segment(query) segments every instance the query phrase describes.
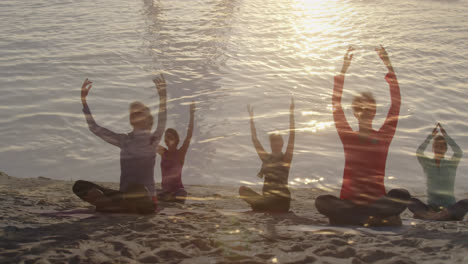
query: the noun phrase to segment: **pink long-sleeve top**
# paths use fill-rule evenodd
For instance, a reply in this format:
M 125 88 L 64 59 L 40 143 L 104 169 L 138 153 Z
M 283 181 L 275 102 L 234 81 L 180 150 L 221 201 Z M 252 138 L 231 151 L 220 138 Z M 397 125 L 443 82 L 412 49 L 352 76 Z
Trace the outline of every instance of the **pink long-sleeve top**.
M 389 147 L 396 130 L 401 102 L 400 91 L 395 73 L 388 73 L 385 78 L 390 87 L 391 101 L 391 105 L 386 119 L 383 125 L 378 131 L 373 130 L 367 138 L 360 138 L 359 133 L 352 130 L 346 119 L 341 103 L 342 94 L 344 79 L 344 75 L 335 76 L 334 83 L 334 88 L 332 101 L 334 122 L 343 145 L 345 157 L 345 165 L 340 198 L 360 204 L 368 204 L 373 202 L 386 194 L 384 183 L 386 161 Z

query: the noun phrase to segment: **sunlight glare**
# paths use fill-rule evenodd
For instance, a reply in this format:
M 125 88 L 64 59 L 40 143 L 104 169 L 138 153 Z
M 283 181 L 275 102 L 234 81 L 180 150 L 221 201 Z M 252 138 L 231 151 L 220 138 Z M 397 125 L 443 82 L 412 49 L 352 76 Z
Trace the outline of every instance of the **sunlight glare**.
M 293 5 L 294 20 L 292 20 L 293 28 L 296 34 L 296 40 L 293 45 L 299 53 L 298 56 L 304 58 L 319 58 L 321 53 L 329 48 L 329 35 L 337 31 L 335 14 L 337 6 L 336 1 L 328 0 L 296 0 Z M 317 71 L 314 69 L 310 69 L 310 71 Z

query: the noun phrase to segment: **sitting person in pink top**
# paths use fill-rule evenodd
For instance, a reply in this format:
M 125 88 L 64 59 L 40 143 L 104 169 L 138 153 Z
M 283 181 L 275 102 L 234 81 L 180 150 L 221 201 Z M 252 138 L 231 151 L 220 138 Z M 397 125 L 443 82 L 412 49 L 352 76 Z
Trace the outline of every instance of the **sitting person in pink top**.
M 354 114 L 359 124 L 359 131 L 353 131 L 346 119 L 341 103 L 343 85 L 346 72 L 351 63 L 353 47 L 349 48 L 345 56 L 341 74 L 335 77 L 335 82 L 332 100 L 334 121 L 340 138 L 343 144 L 345 157 L 345 164 L 343 180 L 340 198 L 329 195 L 320 196 L 316 200 L 316 206 L 319 212 L 328 217 L 331 224 L 343 224 L 360 225 L 401 224 L 399 214 L 406 209 L 407 201 L 411 198 L 407 190 L 395 189 L 386 193 L 384 183 L 386 161 L 389 147 L 395 133 L 398 121 L 401 100 L 399 86 L 391 63 L 386 50 L 382 46 L 375 50 L 388 69 L 388 73 L 385 78 L 389 85 L 392 102 L 386 119 L 382 127 L 378 130 L 372 129 L 372 123 L 376 113 L 376 102 L 371 93 L 362 93 L 354 98 L 352 105 Z
M 165 136 L 164 140 L 166 144 L 167 148 L 160 146 L 158 148 L 158 153 L 161 157 L 162 190 L 157 190 L 157 196 L 159 201 L 184 203 L 186 199 L 187 193 L 182 182 L 181 176 L 186 154 L 190 145 L 194 127 L 195 102 L 190 105 L 190 119 L 186 137 L 181 147 L 177 148 L 180 140 L 177 131 L 172 128 L 168 128 L 165 132 Z

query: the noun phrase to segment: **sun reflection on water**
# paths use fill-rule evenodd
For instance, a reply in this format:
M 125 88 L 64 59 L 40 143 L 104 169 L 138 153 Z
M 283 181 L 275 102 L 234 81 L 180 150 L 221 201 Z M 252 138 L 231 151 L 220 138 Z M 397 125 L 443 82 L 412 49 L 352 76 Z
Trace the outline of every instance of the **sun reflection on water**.
M 292 6 L 293 8 L 294 20 L 292 20 L 292 25 L 297 37 L 295 43 L 292 44 L 299 53 L 297 55 L 302 58 L 319 58 L 323 52 L 335 45 L 333 39 L 333 33 L 338 32 L 339 22 L 342 18 L 332 15 L 338 13 L 339 9 L 347 6 L 346 2 L 330 0 L 296 0 Z M 308 71 L 318 71 L 312 68 Z

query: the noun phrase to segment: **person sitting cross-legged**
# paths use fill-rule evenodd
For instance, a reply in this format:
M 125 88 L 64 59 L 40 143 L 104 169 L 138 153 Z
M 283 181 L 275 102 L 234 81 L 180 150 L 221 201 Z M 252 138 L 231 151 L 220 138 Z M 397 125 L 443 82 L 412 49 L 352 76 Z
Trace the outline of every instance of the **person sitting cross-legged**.
M 447 133 L 439 122 L 432 132 L 419 147 L 416 152 L 417 158 L 422 167 L 427 178 L 427 185 L 428 205 L 416 198 L 411 198 L 408 208 L 413 213 L 415 218 L 442 221 L 452 220 L 459 221 L 463 219 L 468 210 L 468 199 L 461 200 L 457 202 L 454 195 L 454 187 L 457 167 L 463 155 L 461 148 L 455 142 Z M 423 153 L 432 140 L 432 147 L 434 154 L 433 158 L 428 157 Z M 453 156 L 447 160 L 445 156 L 447 149 L 447 144 L 450 145 L 453 151 Z M 438 135 L 437 128 L 439 128 L 442 135 Z
M 108 212 L 150 214 L 156 211 L 155 195 L 154 170 L 157 147 L 164 132 L 166 121 L 166 82 L 162 75 L 153 80 L 160 98 L 158 118 L 158 124 L 156 130 L 152 132 L 154 119 L 149 108 L 141 102 L 134 102 L 129 105 L 129 120 L 132 130 L 130 133 L 116 133 L 97 124 L 92 115 L 86 99 L 92 86 L 92 82 L 86 78 L 81 88 L 81 98 L 83 107 L 83 111 L 90 131 L 100 138 L 108 143 L 120 148 L 120 186 L 119 190 L 114 190 L 103 187 L 89 181 L 79 180 L 74 183 L 72 190 L 81 199 L 95 206 L 97 211 L 104 212 Z
M 263 147 L 257 137 L 254 121 L 254 115 L 252 106 L 248 105 L 248 110 L 250 117 L 251 136 L 255 148 L 259 157 L 262 162 L 262 167 L 257 176 L 264 178 L 264 182 L 261 195 L 248 187 L 242 185 L 239 189 L 239 194 L 241 198 L 251 206 L 252 210 L 257 212 L 280 213 L 284 213 L 288 212 L 290 208 L 291 196 L 288 186 L 288 179 L 294 150 L 295 132 L 294 109 L 294 102 L 291 98 L 290 113 L 290 118 L 289 137 L 285 154 L 282 152 L 283 146 L 283 140 L 280 134 L 270 134 L 271 153 L 268 153 Z
M 316 198 L 315 205 L 318 211 L 329 219 L 330 224 L 341 225 L 362 225 L 367 226 L 390 225 L 401 225 L 400 213 L 406 209 L 410 195 L 405 189 L 394 189 L 386 193 L 384 182 L 386 163 L 389 147 L 395 133 L 398 121 L 401 100 L 398 82 L 386 51 L 383 47 L 377 48 L 376 51 L 388 69 L 386 79 L 390 87 L 391 100 L 392 102 L 386 119 L 382 127 L 378 130 L 372 129 L 372 123 L 376 113 L 376 102 L 371 93 L 362 93 L 353 100 L 353 110 L 359 124 L 359 131 L 353 131 L 346 119 L 341 101 L 345 73 L 350 65 L 353 55 L 350 53 L 354 50 L 350 47 L 344 58 L 341 74 L 335 77 L 335 81 L 332 101 L 334 122 L 343 145 L 345 157 L 345 166 L 340 198 L 330 195 L 323 195 Z

